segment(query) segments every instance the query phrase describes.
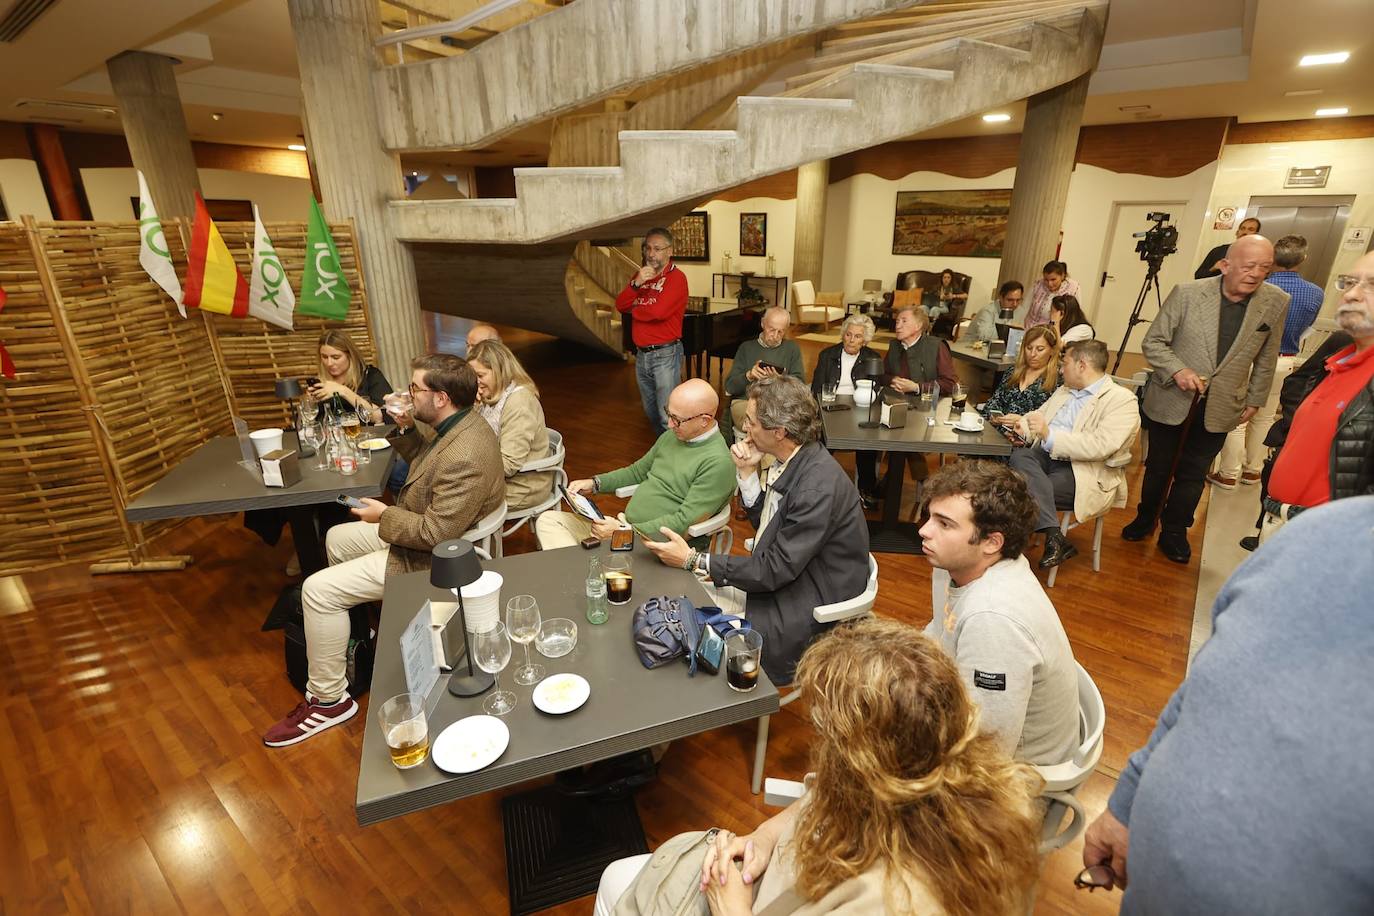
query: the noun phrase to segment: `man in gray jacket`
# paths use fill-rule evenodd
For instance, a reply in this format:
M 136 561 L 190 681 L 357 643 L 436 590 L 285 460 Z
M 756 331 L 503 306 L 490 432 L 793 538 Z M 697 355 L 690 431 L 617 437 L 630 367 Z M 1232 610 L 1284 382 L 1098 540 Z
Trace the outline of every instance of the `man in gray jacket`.
M 1267 401 L 1280 345 L 1290 295 L 1264 281 L 1273 266 L 1273 245 L 1261 235 L 1250 235 L 1233 242 L 1222 265 L 1221 277 L 1180 283 L 1170 293 L 1142 341 L 1142 350 L 1152 369 L 1146 388 L 1143 409 L 1148 422 L 1149 446 L 1137 515 L 1121 532 L 1126 541 L 1142 541 L 1160 524 L 1159 547 L 1168 560 L 1186 564 L 1192 555 L 1186 534 L 1201 496 L 1205 475 L 1230 431 L 1249 419 Z M 1171 488 L 1165 498 L 1175 454 L 1178 458 Z
M 664 528 L 665 542 L 644 542 L 666 564 L 695 570 L 719 588 L 732 587 L 746 594 L 744 610 L 753 628 L 763 635 L 762 659 L 766 673 L 776 685 L 791 683 L 796 664 L 807 645 L 827 628 L 813 619 L 813 608 L 855 597 L 865 592 L 869 571 L 869 535 L 856 487 L 819 441 L 820 423 L 817 404 L 806 384 L 789 376 L 776 376 L 755 381 L 750 387 L 743 426 L 749 438 L 731 447 L 743 503 L 757 532 L 750 556 L 697 553 L 678 534 Z M 758 468 L 765 453 L 776 460 L 761 476 Z

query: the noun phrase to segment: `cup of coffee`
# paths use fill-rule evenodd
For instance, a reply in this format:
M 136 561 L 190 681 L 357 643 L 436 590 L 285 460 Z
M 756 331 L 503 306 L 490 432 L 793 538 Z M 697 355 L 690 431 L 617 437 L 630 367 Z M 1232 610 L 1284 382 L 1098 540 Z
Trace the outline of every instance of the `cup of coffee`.
M 279 428 L 265 428 L 251 431 L 249 435 L 256 454 L 260 458 L 264 455 L 282 448 L 283 440 L 283 430 Z
M 748 692 L 756 687 L 761 666 L 762 635 L 754 630 L 736 630 L 728 634 L 724 640 L 727 678 L 728 685 L 733 689 L 740 692 Z
M 982 416 L 974 410 L 965 408 L 960 416 L 960 425 L 970 429 L 975 428 L 982 428 L 984 421 Z
M 614 605 L 624 605 L 630 602 L 632 595 L 633 578 L 631 556 L 623 554 L 612 554 L 603 561 L 603 577 L 606 583 L 607 600 Z

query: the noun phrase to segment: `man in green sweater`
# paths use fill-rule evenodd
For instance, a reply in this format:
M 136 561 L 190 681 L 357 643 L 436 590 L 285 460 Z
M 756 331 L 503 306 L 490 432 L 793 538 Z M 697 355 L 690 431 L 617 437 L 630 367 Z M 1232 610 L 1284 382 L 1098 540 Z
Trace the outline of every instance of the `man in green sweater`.
M 702 379 L 691 379 L 672 389 L 668 402 L 669 429 L 659 436 L 648 453 L 630 466 L 569 483 L 569 492 L 590 495 L 634 484 L 640 485 L 624 510 L 624 520 L 636 529 L 657 536 L 661 526 L 685 535 L 687 528 L 714 515 L 730 498 L 736 485 L 734 464 L 714 417 L 720 401 L 713 387 Z M 542 550 L 575 545 L 590 535 L 605 540 L 620 524 L 613 518 L 595 523 L 571 512 L 551 511 L 539 515 L 535 531 Z
M 805 382 L 802 352 L 797 343 L 786 336 L 791 320 L 790 311 L 774 305 L 765 311 L 761 324 L 761 333 L 757 339 L 743 342 L 738 348 L 724 386 L 725 394 L 732 399 L 728 411 L 722 416 L 722 433 L 728 443 L 733 443 L 733 431 L 742 421 L 747 405 L 745 394 L 748 384 L 763 378 L 784 374 Z

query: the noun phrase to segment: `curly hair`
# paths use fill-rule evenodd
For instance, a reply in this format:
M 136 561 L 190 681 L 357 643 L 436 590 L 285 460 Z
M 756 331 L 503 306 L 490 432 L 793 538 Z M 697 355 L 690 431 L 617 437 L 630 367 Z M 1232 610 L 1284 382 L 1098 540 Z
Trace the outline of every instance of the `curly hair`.
M 1006 383 L 1013 385 L 1020 386 L 1026 374 L 1030 369 L 1028 352 L 1030 344 L 1042 338 L 1046 340 L 1050 351 L 1048 360 L 1041 375 L 1041 387 L 1052 392 L 1058 383 L 1059 373 L 1059 335 L 1052 325 L 1037 325 L 1026 331 L 1017 354 L 1015 365 Z
M 1043 783 L 1031 767 L 1008 760 L 990 735 L 978 734 L 978 708 L 968 696 L 954 663 L 938 646 L 909 625 L 877 618 L 838 628 L 817 641 L 802 655 L 796 680 L 810 700 L 812 721 L 819 738 L 811 754 L 815 777 L 797 819 L 794 851 L 798 891 L 811 901 L 878 864 L 885 865 L 887 912 L 913 913 L 914 890 L 922 885 L 937 895 L 945 911 L 958 916 L 1022 911 L 1040 870 L 1037 848 L 1039 824 L 1032 801 Z
M 976 543 L 997 532 L 1003 535 L 1002 557 L 1010 559 L 1018 557 L 1027 545 L 1039 512 L 1024 477 L 1008 465 L 993 461 L 961 460 L 945 466 L 928 478 L 923 487 L 922 496 L 926 507 L 935 499 L 950 496 L 967 496 L 972 509 L 975 534 L 970 543 Z

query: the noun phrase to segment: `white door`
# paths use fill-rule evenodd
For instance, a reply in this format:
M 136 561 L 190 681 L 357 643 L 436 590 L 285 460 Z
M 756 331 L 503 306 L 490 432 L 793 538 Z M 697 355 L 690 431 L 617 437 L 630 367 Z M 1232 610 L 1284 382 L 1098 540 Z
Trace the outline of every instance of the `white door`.
M 1136 251 L 1137 240 L 1131 234 L 1151 229 L 1154 224 L 1145 217 L 1152 212 L 1168 212 L 1173 218 L 1171 224 L 1177 226 L 1183 222 L 1186 201 L 1170 201 L 1150 203 L 1114 203 L 1099 271 L 1094 277 L 1078 277 L 1083 290 L 1087 317 L 1094 327 L 1097 339 L 1106 343 L 1112 362 L 1126 332 L 1128 320 L 1144 282 L 1148 266 Z M 1147 321 L 1153 319 L 1158 310 L 1158 304 L 1177 283 L 1191 279 L 1194 267 L 1181 251 L 1164 259 L 1158 280 L 1160 285 L 1160 300 L 1151 289 L 1139 316 Z M 1125 352 L 1140 353 L 1140 340 L 1149 326 L 1139 323 L 1131 334 Z

